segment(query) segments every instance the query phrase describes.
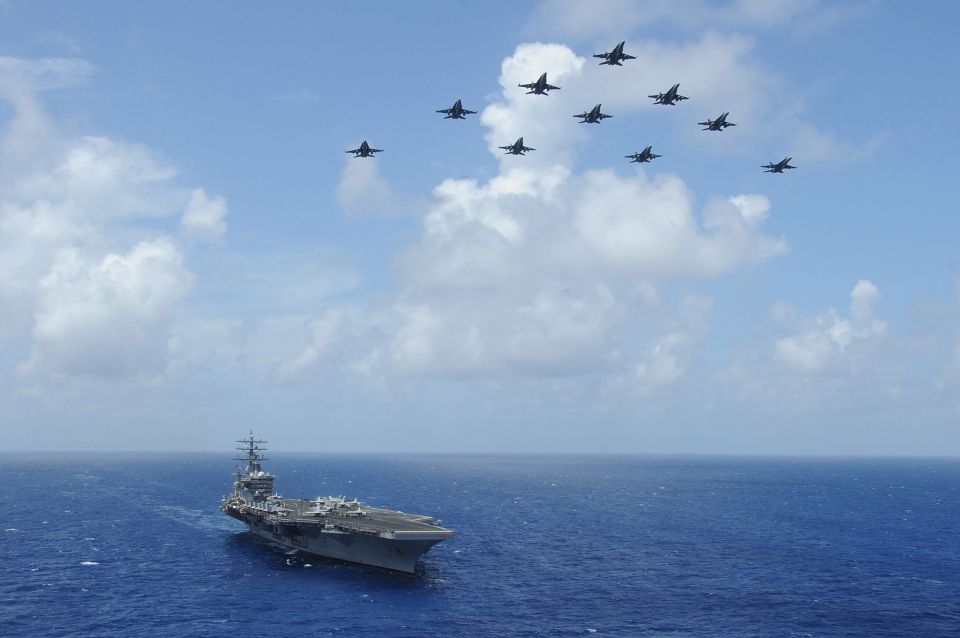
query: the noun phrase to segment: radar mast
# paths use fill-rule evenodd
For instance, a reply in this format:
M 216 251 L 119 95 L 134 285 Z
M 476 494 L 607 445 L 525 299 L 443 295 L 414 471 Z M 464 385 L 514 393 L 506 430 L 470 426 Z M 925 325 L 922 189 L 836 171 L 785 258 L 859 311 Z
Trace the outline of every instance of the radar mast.
M 261 462 L 268 459 L 263 453 L 267 448 L 263 446 L 268 442 L 266 440 L 255 438 L 252 430 L 247 438 L 236 441 L 240 445 L 236 446 L 237 453 L 234 460 L 245 462 L 247 466 L 242 471 L 239 467 L 235 471 L 235 494 L 242 496 L 246 502 L 259 503 L 265 501 L 273 492 L 273 483 L 275 476 L 263 471 Z

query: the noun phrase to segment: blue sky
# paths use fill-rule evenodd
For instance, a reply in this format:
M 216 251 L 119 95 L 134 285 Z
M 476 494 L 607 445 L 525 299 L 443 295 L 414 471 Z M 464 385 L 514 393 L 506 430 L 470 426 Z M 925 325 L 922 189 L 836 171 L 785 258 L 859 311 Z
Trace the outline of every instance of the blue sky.
M 253 428 L 286 450 L 595 452 L 957 455 L 960 451 L 960 274 L 953 151 L 957 146 L 954 24 L 959 10 L 951 4 L 779 2 L 432 3 L 286 3 L 282 11 L 249 3 L 56 3 L 0 1 L 0 283 L 0 426 L 11 449 L 224 449 L 236 434 Z M 600 67 L 591 56 L 624 40 L 635 59 L 618 68 Z M 563 89 L 548 96 L 527 96 L 515 85 L 545 72 Z M 673 107 L 652 106 L 647 96 L 678 82 L 690 100 Z M 701 132 L 695 123 L 726 110 L 738 126 L 721 133 Z M 597 126 L 579 125 L 571 116 L 601 102 L 613 118 Z M 464 121 L 446 121 L 434 112 L 458 99 L 480 113 Z M 343 152 L 365 139 L 386 151 L 374 159 L 352 159 Z M 649 144 L 664 157 L 640 168 L 622 157 Z M 538 151 L 513 159 L 495 149 L 521 136 Z M 792 154 L 798 171 L 765 175 L 759 165 Z

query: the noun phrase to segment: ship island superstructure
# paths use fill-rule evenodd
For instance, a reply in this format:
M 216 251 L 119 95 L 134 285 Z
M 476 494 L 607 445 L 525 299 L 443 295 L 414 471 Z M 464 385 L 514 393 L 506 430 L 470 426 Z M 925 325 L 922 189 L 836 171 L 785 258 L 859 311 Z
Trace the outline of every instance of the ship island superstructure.
M 252 431 L 247 438 L 239 440 L 235 459 L 246 464 L 235 470 L 234 492 L 223 499 L 220 510 L 245 524 L 251 532 L 269 541 L 310 554 L 413 574 L 419 557 L 436 544 L 453 536 L 455 531 L 440 526 L 432 517 L 373 507 L 342 496 L 318 497 L 312 500 L 284 498 L 273 492 L 275 476 L 262 469 L 266 441 L 254 437 Z

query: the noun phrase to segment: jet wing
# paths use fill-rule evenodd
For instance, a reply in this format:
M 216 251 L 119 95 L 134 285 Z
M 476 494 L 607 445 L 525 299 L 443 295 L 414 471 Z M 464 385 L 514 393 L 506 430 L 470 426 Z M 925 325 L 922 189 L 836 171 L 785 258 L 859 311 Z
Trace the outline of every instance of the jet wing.
M 451 114 L 453 111 L 452 107 L 447 109 L 442 109 L 435 111 L 438 113 Z
M 636 59 L 636 56 L 634 56 L 627 54 L 621 53 L 620 58 L 622 60 Z
M 461 112 L 463 114 L 476 114 L 476 111 L 466 109 L 462 109 Z
M 782 173 L 784 169 L 791 168 L 795 168 L 795 167 L 778 163 L 770 163 L 761 167 L 767 170 L 764 172 Z

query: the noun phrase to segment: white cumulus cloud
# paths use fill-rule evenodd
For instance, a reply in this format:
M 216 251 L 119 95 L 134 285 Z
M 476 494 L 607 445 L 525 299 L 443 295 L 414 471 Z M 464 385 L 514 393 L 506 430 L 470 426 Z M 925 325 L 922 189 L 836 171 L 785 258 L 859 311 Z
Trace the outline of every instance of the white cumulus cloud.
M 886 324 L 875 316 L 874 306 L 879 296 L 879 289 L 869 280 L 860 280 L 851 291 L 850 317 L 844 317 L 833 308 L 812 319 L 801 320 L 799 332 L 777 340 L 775 347 L 775 358 L 783 365 L 803 372 L 818 372 L 834 360 L 843 356 L 856 341 L 883 335 L 886 330 Z
M 865 278 L 857 282 L 851 290 L 849 307 L 846 313 L 831 307 L 813 316 L 799 313 L 790 305 L 780 302 L 771 307 L 772 325 L 757 334 L 764 336 L 737 356 L 733 363 L 715 377 L 724 400 L 737 399 L 766 412 L 782 415 L 794 415 L 812 412 L 888 415 L 914 402 L 930 401 L 939 390 L 936 386 L 938 358 L 936 340 L 908 335 L 891 334 L 886 322 L 878 315 L 879 288 Z
M 449 374 L 455 376 L 496 372 L 533 376 L 581 374 L 602 365 L 603 346 L 608 339 L 612 325 L 617 322 L 616 302 L 610 291 L 601 285 L 573 290 L 558 286 L 497 292 L 472 289 L 440 299 L 431 295 L 416 300 L 404 300 L 394 307 L 401 324 L 391 341 L 389 350 L 394 369 L 401 374 Z
M 635 376 L 640 394 L 646 394 L 660 387 L 674 383 L 686 373 L 684 357 L 691 346 L 705 335 L 707 328 L 707 317 L 712 307 L 712 299 L 691 295 L 682 300 L 679 313 L 672 326 L 654 341 L 635 367 Z
M 59 254 L 49 273 L 41 281 L 38 307 L 33 331 L 34 345 L 31 359 L 22 369 L 24 373 L 46 372 L 55 375 L 69 375 L 111 377 L 162 372 L 166 364 L 168 331 L 176 308 L 188 291 L 192 278 L 184 266 L 182 253 L 168 238 L 139 242 L 126 254 L 109 254 L 97 263 L 92 263 L 76 250 L 68 250 Z
M 189 201 L 181 219 L 180 227 L 187 236 L 192 238 L 210 242 L 221 241 L 227 230 L 225 219 L 228 212 L 228 207 L 226 199 L 222 197 L 208 197 L 203 188 L 197 188 L 191 191 Z
M 379 174 L 377 160 L 370 158 L 351 158 L 346 160 L 337 189 L 337 197 L 340 204 L 347 213 L 357 215 L 373 214 L 378 215 L 395 214 L 404 208 L 403 200 Z
M 220 234 L 227 205 L 220 198 L 209 198 L 198 188 L 188 206 L 188 192 L 174 182 L 178 172 L 148 147 L 102 135 L 66 136 L 44 110 L 40 98 L 43 91 L 63 89 L 87 79 L 93 68 L 88 62 L 76 59 L 28 59 L 0 57 L 0 95 L 13 109 L 0 134 L 0 303 L 5 313 L 0 328 L 0 347 L 31 353 L 19 371 L 37 381 L 40 375 L 103 377 L 152 375 L 165 369 L 169 326 L 193 281 L 180 249 L 168 236 L 142 228 L 142 221 L 174 216 L 187 207 L 185 231 Z
M 74 140 L 66 140 L 61 144 L 62 151 L 52 157 L 38 170 L 18 177 L 5 196 L 21 201 L 35 202 L 39 200 L 54 201 L 61 205 L 65 213 L 94 221 L 110 218 L 125 217 L 164 216 L 179 210 L 184 198 L 183 192 L 170 186 L 170 182 L 176 175 L 176 170 L 160 161 L 145 147 L 98 136 L 87 136 Z

